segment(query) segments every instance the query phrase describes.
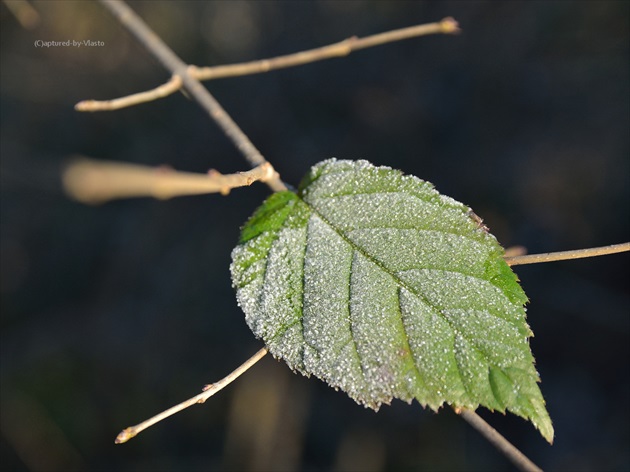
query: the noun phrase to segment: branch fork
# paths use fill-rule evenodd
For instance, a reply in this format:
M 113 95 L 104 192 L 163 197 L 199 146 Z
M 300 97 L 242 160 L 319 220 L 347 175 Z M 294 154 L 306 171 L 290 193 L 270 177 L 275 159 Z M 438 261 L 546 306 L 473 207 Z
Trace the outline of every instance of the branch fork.
M 188 75 L 199 81 L 263 73 L 279 69 L 298 66 L 322 60 L 338 57 L 344 57 L 355 51 L 388 43 L 416 37 L 434 34 L 456 34 L 460 32 L 458 22 L 451 17 L 447 17 L 439 22 L 412 26 L 373 35 L 362 38 L 354 36 L 330 45 L 286 55 L 270 58 L 241 63 L 208 67 L 187 66 Z M 181 89 L 185 85 L 178 73 L 173 75 L 169 81 L 151 90 L 109 100 L 85 100 L 75 104 L 75 110 L 85 112 L 108 111 L 115 110 L 148 102 L 168 96 Z

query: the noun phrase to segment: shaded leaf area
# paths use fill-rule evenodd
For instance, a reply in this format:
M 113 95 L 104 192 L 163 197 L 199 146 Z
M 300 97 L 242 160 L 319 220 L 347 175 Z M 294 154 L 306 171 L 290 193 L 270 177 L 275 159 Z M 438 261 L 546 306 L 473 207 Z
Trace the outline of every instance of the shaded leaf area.
M 512 271 L 503 260 L 503 249 L 467 206 L 438 193 L 430 183 L 386 167 L 376 167 L 365 161 L 345 161 L 330 159 L 313 167 L 296 192 L 280 192 L 269 197 L 243 228 L 240 244 L 233 250 L 232 277 L 248 325 L 257 337 L 262 338 L 273 355 L 284 359 L 293 370 L 320 378 L 373 410 L 395 398 L 410 402 L 414 399 L 436 411 L 443 404 L 474 409 L 480 405 L 503 412 L 507 410 L 531 421 L 550 442 L 554 432 L 538 384 L 539 379 L 528 343 L 531 332 L 525 320 L 526 297 Z

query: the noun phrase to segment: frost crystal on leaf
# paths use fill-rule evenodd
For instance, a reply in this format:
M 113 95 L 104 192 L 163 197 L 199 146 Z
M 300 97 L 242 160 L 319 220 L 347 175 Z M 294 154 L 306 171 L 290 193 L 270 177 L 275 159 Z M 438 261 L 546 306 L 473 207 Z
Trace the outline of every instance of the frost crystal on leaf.
M 239 303 L 254 334 L 263 340 L 274 357 L 283 358 L 293 370 L 323 379 L 363 405 L 376 409 L 395 398 L 417 402 L 436 410 L 444 404 L 474 409 L 481 405 L 493 410 L 509 411 L 531 421 L 550 443 L 554 432 L 537 383 L 539 379 L 527 339 L 533 335 L 525 320 L 526 296 L 503 258 L 503 249 L 468 207 L 437 192 L 430 183 L 386 167 L 376 167 L 367 162 L 330 159 L 315 165 L 303 181 L 297 193 L 280 192 L 269 197 L 244 226 L 239 245 L 233 250 L 231 272 Z

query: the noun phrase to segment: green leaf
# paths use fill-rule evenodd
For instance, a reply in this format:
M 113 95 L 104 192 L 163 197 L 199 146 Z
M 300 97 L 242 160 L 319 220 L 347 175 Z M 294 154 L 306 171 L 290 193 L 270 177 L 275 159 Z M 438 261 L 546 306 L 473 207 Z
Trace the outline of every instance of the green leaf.
M 503 258 L 503 249 L 467 206 L 438 193 L 430 183 L 386 167 L 376 167 L 365 161 L 341 161 L 332 159 L 316 164 L 305 178 L 297 193 L 281 192 L 270 196 L 243 227 L 240 244 L 232 252 L 231 276 L 248 325 L 274 356 L 284 359 L 291 368 L 308 376 L 313 374 L 373 410 L 395 398 L 410 402 L 414 399 L 436 411 L 445 403 L 474 410 L 480 405 L 503 412 L 507 410 L 532 422 L 550 443 L 553 438 L 553 429 L 541 394 L 528 339 L 533 335 L 525 320 L 526 296 Z

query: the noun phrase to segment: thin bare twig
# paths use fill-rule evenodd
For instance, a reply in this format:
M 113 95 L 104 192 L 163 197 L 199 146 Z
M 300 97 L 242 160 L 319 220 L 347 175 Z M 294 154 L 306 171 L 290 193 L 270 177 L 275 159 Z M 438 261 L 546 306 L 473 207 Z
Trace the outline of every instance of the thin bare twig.
M 166 97 L 181 89 L 182 85 L 182 79 L 178 76 L 174 74 L 169 81 L 151 90 L 130 95 L 116 99 L 106 100 L 84 100 L 75 104 L 75 110 L 80 111 L 88 111 L 90 112 L 116 110 L 128 107 Z M 191 73 L 195 69 L 191 66 Z
M 262 73 L 283 68 L 293 67 L 331 58 L 347 56 L 354 51 L 402 40 L 433 34 L 454 34 L 460 32 L 458 22 L 451 17 L 447 17 L 439 22 L 417 25 L 389 31 L 360 38 L 354 36 L 334 44 L 268 59 L 258 60 L 244 63 L 209 67 L 198 68 L 195 75 L 201 80 L 206 80 Z
M 566 260 L 592 257 L 617 253 L 630 251 L 630 242 L 600 247 L 584 249 L 546 253 L 527 255 L 522 255 L 510 257 L 504 257 L 509 266 L 528 264 Z
M 218 102 L 198 80 L 189 73 L 189 66 L 182 61 L 148 26 L 136 13 L 123 2 L 119 0 L 101 0 L 101 2 L 118 20 L 124 26 L 164 65 L 172 74 L 180 77 L 184 88 L 210 116 L 230 139 L 245 158 L 253 167 L 267 162 L 260 152 Z M 273 191 L 286 190 L 286 185 L 276 176 L 266 183 Z
M 115 439 L 115 443 L 118 444 L 126 442 L 144 430 L 166 418 L 195 404 L 203 403 L 209 398 L 221 390 L 235 380 L 260 360 L 268 352 L 266 348 L 262 348 L 245 362 L 226 377 L 215 383 L 204 386 L 201 393 L 158 414 L 149 419 L 138 424 L 124 429 Z
M 275 172 L 271 164 L 267 162 L 248 171 L 234 174 L 224 175 L 212 169 L 206 174 L 202 174 L 176 171 L 168 167 L 152 167 L 134 164 L 79 158 L 70 163 L 63 172 L 62 178 L 65 191 L 71 197 L 83 203 L 92 204 L 100 204 L 112 199 L 135 197 L 153 197 L 159 199 L 167 199 L 178 196 L 214 193 L 228 194 L 230 189 L 249 185 L 258 180 L 264 182 L 274 177 Z
M 500 451 L 519 469 L 526 472 L 542 472 L 542 470 L 513 445 L 504 437 L 484 420 L 472 410 L 462 409 L 455 409 L 456 412 Z
M 337 43 L 313 49 L 276 57 L 242 63 L 208 67 L 201 67 L 189 66 L 189 74 L 199 80 L 209 80 L 262 73 L 274 70 L 302 65 L 322 60 L 346 56 L 354 51 L 410 38 L 433 34 L 453 34 L 460 31 L 457 23 L 454 19 L 449 17 L 437 22 L 403 28 L 369 36 L 362 38 L 352 37 Z M 177 76 L 173 76 L 168 82 L 154 89 L 120 98 L 100 101 L 94 100 L 81 101 L 74 106 L 77 111 L 101 111 L 114 110 L 155 100 L 169 95 L 180 89 L 182 85 Z

